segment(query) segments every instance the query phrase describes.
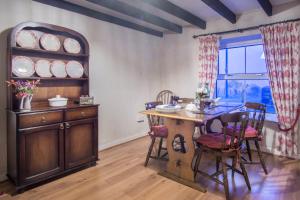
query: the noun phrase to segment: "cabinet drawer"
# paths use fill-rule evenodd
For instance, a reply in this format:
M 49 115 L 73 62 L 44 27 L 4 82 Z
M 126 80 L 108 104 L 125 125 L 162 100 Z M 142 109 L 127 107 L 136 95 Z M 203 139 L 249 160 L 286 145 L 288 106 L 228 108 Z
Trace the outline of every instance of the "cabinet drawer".
M 81 119 L 97 117 L 98 109 L 97 107 L 89 107 L 85 108 L 79 108 L 67 110 L 65 116 L 65 120 L 68 121 Z
M 63 111 L 52 111 L 50 112 L 41 112 L 37 113 L 23 114 L 19 116 L 19 128 L 27 128 L 32 127 L 45 125 L 49 124 L 58 123 L 63 121 Z

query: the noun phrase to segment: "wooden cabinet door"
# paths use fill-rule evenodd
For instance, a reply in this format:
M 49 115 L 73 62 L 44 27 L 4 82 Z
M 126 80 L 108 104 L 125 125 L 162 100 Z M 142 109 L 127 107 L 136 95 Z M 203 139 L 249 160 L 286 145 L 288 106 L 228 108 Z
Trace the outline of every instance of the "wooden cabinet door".
M 65 166 L 67 169 L 81 165 L 92 161 L 96 161 L 98 158 L 98 138 L 97 129 L 98 125 L 97 123 L 98 119 L 82 119 L 84 120 L 79 120 L 65 123 Z
M 24 129 L 19 130 L 19 155 L 20 159 L 19 164 L 20 182 L 23 183 L 30 182 L 42 179 L 59 173 L 64 170 L 64 165 L 63 132 L 64 127 L 62 123 L 60 124 L 50 125 Z

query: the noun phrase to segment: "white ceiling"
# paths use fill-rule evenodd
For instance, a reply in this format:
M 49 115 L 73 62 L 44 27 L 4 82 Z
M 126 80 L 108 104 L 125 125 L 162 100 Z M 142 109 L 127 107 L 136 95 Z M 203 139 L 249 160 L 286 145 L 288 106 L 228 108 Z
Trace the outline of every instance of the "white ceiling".
M 227 20 L 221 16 L 213 10 L 200 0 L 167 0 L 195 15 L 208 22 L 214 20 L 222 18 L 225 20 Z M 85 0 L 64 0 L 66 1 L 104 13 L 138 24 L 144 26 L 160 31 L 165 32 L 170 32 L 163 28 L 149 23 L 129 16 L 101 6 L 91 3 Z M 164 19 L 182 26 L 191 26 L 191 24 L 161 10 L 139 0 L 118 0 L 152 14 L 160 17 Z M 229 8 L 237 15 L 257 9 L 262 9 L 259 4 L 257 0 L 219 0 Z M 273 6 L 277 6 L 288 3 L 300 0 L 269 0 Z

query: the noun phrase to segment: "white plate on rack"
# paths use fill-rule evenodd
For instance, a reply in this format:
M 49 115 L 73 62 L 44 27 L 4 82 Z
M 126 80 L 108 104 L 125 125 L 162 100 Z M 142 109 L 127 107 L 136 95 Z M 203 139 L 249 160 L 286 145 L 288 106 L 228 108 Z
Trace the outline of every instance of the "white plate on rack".
M 42 48 L 49 51 L 58 51 L 60 49 L 61 45 L 60 41 L 58 37 L 52 34 L 48 34 L 46 33 L 41 36 L 40 41 Z
M 23 56 L 17 56 L 13 58 L 12 63 L 12 73 L 18 77 L 28 77 L 32 76 L 35 72 L 34 65 L 34 63 L 31 58 Z
M 32 49 L 37 47 L 37 45 L 38 41 L 36 36 L 33 31 L 27 30 L 20 30 L 16 35 L 16 41 L 19 46 L 25 48 L 30 48 Z
M 80 53 L 81 49 L 80 43 L 76 40 L 72 38 L 66 38 L 64 41 L 63 46 L 66 52 L 74 54 L 76 54 Z
M 35 64 L 35 70 L 38 76 L 48 78 L 48 77 L 52 77 L 52 74 L 50 70 L 51 65 L 50 61 L 43 59 L 38 60 Z
M 80 78 L 82 77 L 84 72 L 84 68 L 83 68 L 82 64 L 77 61 L 72 61 L 74 60 L 70 61 L 66 64 L 66 71 L 68 75 L 72 78 Z
M 66 70 L 66 66 L 64 62 L 60 60 L 54 60 L 51 64 L 51 72 L 55 77 L 60 78 L 65 78 L 67 75 Z
M 159 112 L 166 113 L 175 113 L 181 110 L 181 106 L 180 105 L 176 105 L 164 104 L 165 105 L 160 105 L 156 106 L 155 110 Z

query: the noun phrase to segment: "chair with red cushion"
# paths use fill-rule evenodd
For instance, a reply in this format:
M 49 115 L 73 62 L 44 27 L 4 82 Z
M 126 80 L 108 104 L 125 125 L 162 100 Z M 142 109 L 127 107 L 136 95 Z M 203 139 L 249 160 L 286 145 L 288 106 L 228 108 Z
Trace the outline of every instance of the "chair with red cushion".
M 223 133 L 216 133 L 201 135 L 196 141 L 199 148 L 196 150 L 194 170 L 194 174 L 196 179 L 197 174 L 203 175 L 224 186 L 225 194 L 227 200 L 229 199 L 229 192 L 227 174 L 227 170 L 230 169 L 240 174 L 244 177 L 246 183 L 249 190 L 251 190 L 251 188 L 246 169 L 245 170 L 244 164 L 240 159 L 242 143 L 243 143 L 245 131 L 248 123 L 248 112 L 235 112 L 237 113 L 226 114 L 221 116 L 221 119 L 224 125 Z M 209 174 L 203 171 L 199 170 L 199 166 L 201 157 L 204 152 L 211 153 L 216 156 L 217 160 L 219 160 L 222 164 L 222 170 L 220 171 L 217 169 L 215 173 Z M 233 123 L 232 129 L 231 131 L 235 134 L 228 134 L 228 130 L 227 128 L 229 123 Z M 230 165 L 226 163 L 226 158 L 233 158 L 234 162 Z M 223 174 L 223 182 L 217 178 L 219 174 Z M 240 166 L 241 170 L 237 169 L 237 164 L 241 165 Z
M 167 154 L 167 150 L 163 145 L 163 140 L 167 138 L 168 136 L 168 131 L 167 127 L 163 124 L 163 119 L 157 116 L 149 115 L 147 115 L 148 120 L 149 128 L 150 129 L 148 133 L 151 139 L 151 141 L 150 145 L 144 165 L 147 166 L 150 158 L 157 159 L 164 159 Z M 177 145 L 177 151 L 185 152 L 186 150 L 185 151 L 184 139 L 180 137 L 179 136 L 178 141 L 175 141 Z M 145 103 L 146 110 L 153 109 L 158 105 L 162 104 L 162 102 L 160 101 L 154 101 L 156 102 L 151 102 Z M 156 156 L 152 156 L 152 153 L 156 139 L 160 139 L 158 147 L 158 151 Z M 166 151 L 165 153 L 161 155 L 162 150 Z
M 261 164 L 262 167 L 266 175 L 268 174 L 264 159 L 262 155 L 262 154 L 259 143 L 262 139 L 262 131 L 264 123 L 266 111 L 266 106 L 262 104 L 258 103 L 246 102 L 245 106 L 249 112 L 249 124 L 245 132 L 245 141 L 247 149 L 247 153 L 249 158 L 249 161 L 245 162 L 245 164 Z M 249 142 L 253 140 L 259 157 L 260 162 L 253 162 L 252 159 L 251 151 Z M 232 127 L 228 127 L 229 135 L 231 131 L 232 133 Z
M 163 141 L 163 139 L 167 138 L 168 134 L 168 129 L 163 125 L 162 124 L 161 118 L 157 117 L 158 116 L 147 115 L 148 120 L 149 128 L 150 129 L 148 133 L 151 138 L 151 142 L 147 155 L 146 160 L 144 165 L 147 166 L 150 158 L 159 159 L 163 158 L 166 154 L 166 152 L 163 156 L 159 155 L 161 154 L 161 150 L 165 150 L 167 149 L 162 147 Z M 152 109 L 159 105 L 163 103 L 160 101 L 154 101 L 156 102 L 151 102 L 145 103 L 146 110 Z M 157 138 L 160 138 L 159 147 L 158 152 L 156 156 L 151 156 L 152 152 L 155 142 Z

